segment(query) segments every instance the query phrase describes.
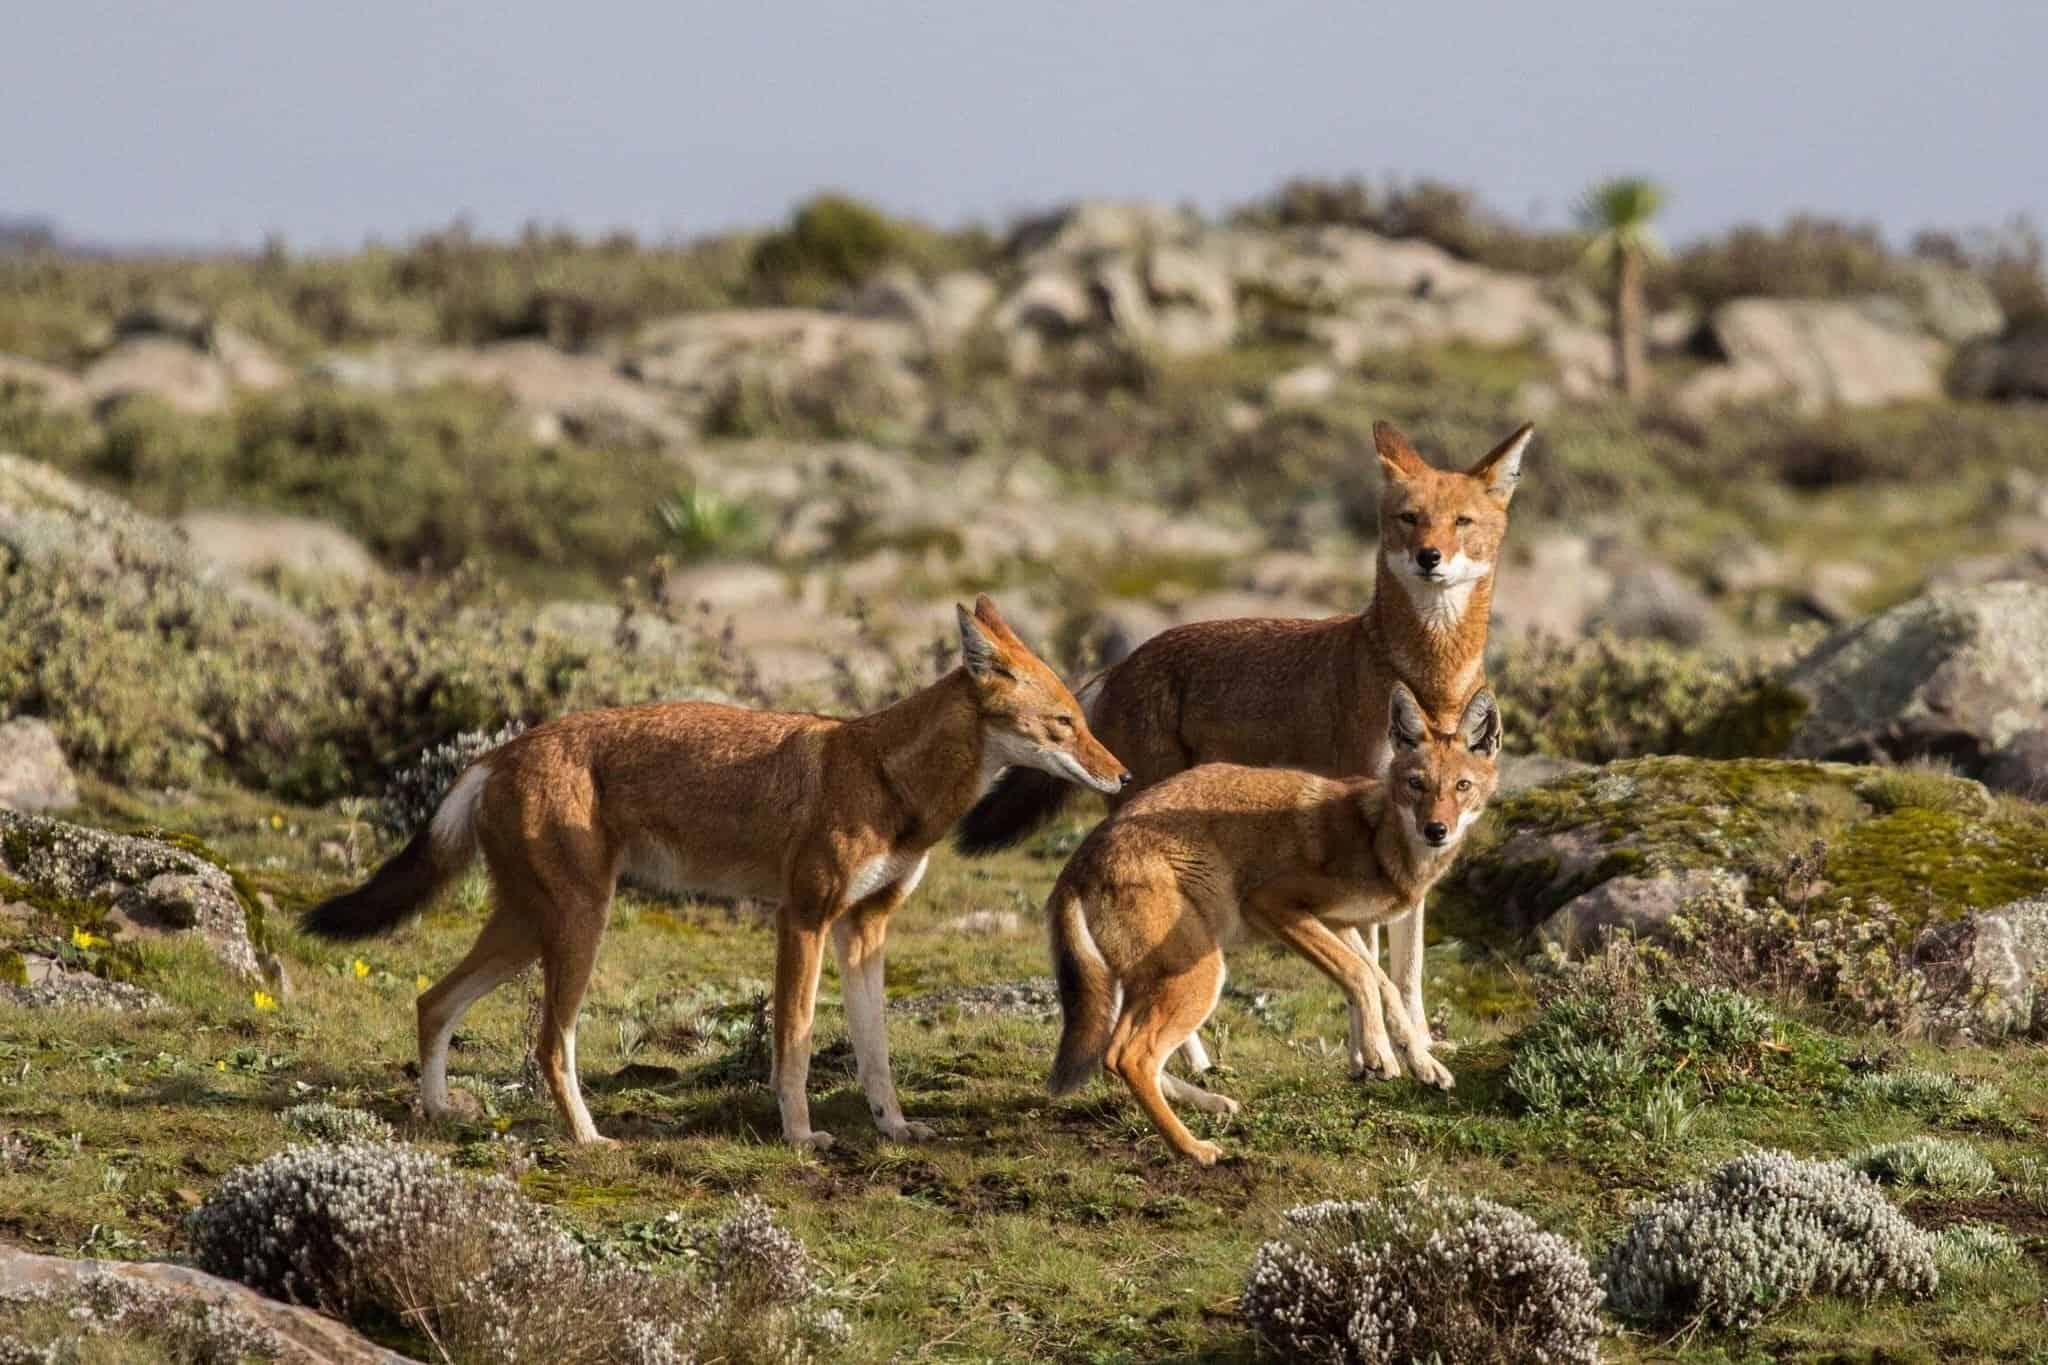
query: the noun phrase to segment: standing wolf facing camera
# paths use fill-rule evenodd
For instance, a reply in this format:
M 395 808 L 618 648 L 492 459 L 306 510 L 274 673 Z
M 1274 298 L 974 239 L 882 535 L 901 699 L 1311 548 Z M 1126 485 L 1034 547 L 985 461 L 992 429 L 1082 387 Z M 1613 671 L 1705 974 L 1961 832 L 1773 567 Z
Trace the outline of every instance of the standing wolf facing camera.
M 1411 689 L 1432 729 L 1452 730 L 1481 684 L 1495 572 L 1507 527 L 1508 510 L 1534 426 L 1524 425 L 1464 472 L 1428 465 L 1394 426 L 1381 421 L 1373 432 L 1384 481 L 1376 580 L 1371 602 L 1363 613 L 1315 620 L 1249 618 L 1192 623 L 1158 634 L 1081 691 L 1093 730 L 1132 769 L 1133 782 L 1112 805 L 1190 767 L 1212 762 L 1296 768 L 1336 777 L 1384 774 L 1389 760 L 1389 699 L 1396 682 Z M 1009 774 L 964 818 L 955 843 L 966 854 L 992 851 L 1018 842 L 1058 812 L 1071 789 L 1044 774 L 1020 770 Z M 1390 923 L 1391 959 L 1409 1014 L 1427 1040 L 1422 984 L 1422 906 Z M 1391 1050 L 1370 1058 L 1352 1057 L 1352 1073 L 1400 1074 Z M 1208 1065 L 1198 1039 L 1189 1038 L 1188 1059 L 1198 1072 Z M 1376 926 L 1370 949 L 1354 929 L 1346 934 L 1358 953 L 1377 952 Z

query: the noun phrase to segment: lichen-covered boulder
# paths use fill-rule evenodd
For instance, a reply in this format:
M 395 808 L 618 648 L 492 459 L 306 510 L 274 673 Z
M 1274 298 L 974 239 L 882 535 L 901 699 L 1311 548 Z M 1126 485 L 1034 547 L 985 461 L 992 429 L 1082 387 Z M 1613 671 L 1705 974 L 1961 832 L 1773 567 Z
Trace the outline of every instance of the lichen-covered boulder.
M 80 798 L 76 781 L 54 732 L 46 722 L 34 718 L 20 717 L 0 723 L 0 808 L 39 814 L 75 806 Z
M 1915 945 L 1914 956 L 1941 997 L 1951 1002 L 1947 1021 L 1983 1036 L 2048 1034 L 2048 896 L 2037 895 L 1929 928 Z
M 1784 687 L 1807 701 L 1807 712 L 1792 734 L 1786 752 L 1791 756 L 1862 761 L 1932 756 L 1948 760 L 1973 776 L 1993 774 L 1992 758 L 2022 736 L 2048 725 L 2048 584 L 2008 581 L 1928 594 L 1832 634 L 1783 676 Z
M 196 841 L 179 836 L 121 835 L 16 812 L 0 811 L 0 900 L 25 905 L 44 922 L 29 929 L 72 931 L 119 942 L 195 933 L 229 971 L 252 981 L 260 978 L 256 940 L 261 934 L 261 910 L 251 894 Z
M 1932 773 L 1809 761 L 1659 757 L 1621 761 L 1498 798 L 1437 893 L 1429 915 L 1432 930 L 1503 951 L 1525 951 L 1546 921 L 1575 947 L 1598 935 L 1564 932 L 1574 920 L 1654 931 L 1659 916 L 1718 879 L 1739 879 L 1770 870 L 1817 839 L 1826 845 L 1820 873 L 1830 899 L 1882 905 L 1906 932 L 1980 913 L 2048 889 L 2048 809 L 1995 800 L 1975 781 Z

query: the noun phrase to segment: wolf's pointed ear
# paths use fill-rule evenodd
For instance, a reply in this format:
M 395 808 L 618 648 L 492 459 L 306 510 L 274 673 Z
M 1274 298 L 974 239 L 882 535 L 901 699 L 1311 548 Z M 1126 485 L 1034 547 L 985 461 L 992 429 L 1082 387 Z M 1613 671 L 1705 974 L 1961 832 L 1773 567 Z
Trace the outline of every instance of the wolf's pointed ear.
M 1001 669 L 1001 648 L 991 629 L 964 606 L 956 603 L 956 610 L 961 643 L 963 663 L 968 673 L 976 679 L 985 679 L 994 675 Z M 987 602 L 985 596 L 979 601 Z
M 1384 475 L 1389 479 L 1404 480 L 1416 477 L 1427 472 L 1430 468 L 1393 424 L 1384 420 L 1375 422 L 1373 429 L 1374 441 Z
M 1469 751 L 1482 756 L 1492 756 L 1498 753 L 1503 739 L 1503 729 L 1499 708 L 1490 689 L 1481 688 L 1467 704 L 1459 724 L 1458 735 Z
M 1533 423 L 1525 423 L 1491 452 L 1472 467 L 1468 474 L 1486 485 L 1488 494 L 1503 507 L 1508 504 L 1519 481 L 1522 456 L 1534 434 Z
M 989 631 L 992 637 L 1007 644 L 1020 646 L 1022 642 L 1001 614 L 992 599 L 985 593 L 977 594 L 973 614 L 976 620 Z
M 1423 744 L 1428 734 L 1427 718 L 1412 691 L 1403 683 L 1395 681 L 1390 698 L 1389 737 L 1396 746 L 1415 748 Z

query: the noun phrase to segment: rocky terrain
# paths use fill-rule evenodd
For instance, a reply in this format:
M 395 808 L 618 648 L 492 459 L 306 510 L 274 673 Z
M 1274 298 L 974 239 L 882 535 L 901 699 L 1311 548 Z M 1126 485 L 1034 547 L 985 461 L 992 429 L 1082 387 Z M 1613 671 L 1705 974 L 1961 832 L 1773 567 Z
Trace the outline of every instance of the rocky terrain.
M 1752 1338 L 1616 1336 L 1616 1358 L 1832 1357 L 1883 1341 L 1939 1353 L 2013 1354 L 2043 1287 L 2043 1176 L 2028 1155 L 2048 1110 L 2048 528 L 2048 425 L 2039 333 L 1966 264 L 1900 257 L 1870 291 L 1687 296 L 1684 270 L 1654 297 L 1651 397 L 1617 399 L 1604 298 L 1577 270 L 1540 274 L 1367 227 L 1095 201 L 1022 223 L 1000 242 L 893 225 L 888 247 L 826 269 L 807 227 L 671 251 L 443 242 L 340 261 L 0 264 L 0 576 L 0 1243 L 129 1261 L 177 1258 L 184 1214 L 218 1176 L 287 1144 L 286 1107 L 332 1100 L 474 1167 L 504 1171 L 587 1240 L 651 1265 L 681 1259 L 659 1220 L 736 1191 L 763 1192 L 816 1250 L 863 1359 L 919 1352 L 957 1333 L 976 1355 L 1122 1358 L 1244 1350 L 1234 1295 L 1283 1202 L 1347 1196 L 1359 1170 L 1509 1199 L 1571 1241 L 1604 1244 L 1636 1197 L 1759 1142 L 1826 1157 L 1933 1129 L 1982 1146 L 1995 1181 L 1973 1196 L 1901 1195 L 1920 1225 L 1997 1224 L 2017 1258 L 1949 1280 L 1932 1305 L 1883 1304 L 1860 1326 L 1809 1305 Z M 891 945 L 892 1019 L 908 1106 L 938 1117 L 945 1138 L 923 1152 L 869 1143 L 830 1002 L 817 1084 L 824 1121 L 855 1142 L 815 1159 L 773 1145 L 756 1001 L 773 938 L 748 910 L 625 894 L 593 997 L 584 1071 L 619 1154 L 562 1148 L 521 1053 L 526 1000 L 508 987 L 457 1040 L 477 1118 L 435 1126 L 410 1113 L 411 997 L 452 961 L 481 906 L 477 885 L 396 938 L 347 954 L 297 935 L 294 914 L 395 847 L 397 773 L 440 744 L 580 707 L 679 695 L 849 710 L 879 704 L 946 666 L 952 601 L 983 589 L 1060 665 L 1078 675 L 1184 619 L 1357 610 L 1372 592 L 1378 492 L 1366 431 L 1396 419 L 1435 460 L 1470 460 L 1524 418 L 1539 423 L 1501 569 L 1489 666 L 1508 724 L 1507 781 L 1433 910 L 1432 990 L 1461 1081 L 1449 1098 L 1341 1078 L 1341 1006 L 1299 963 L 1247 949 L 1218 1015 L 1217 1046 L 1248 1109 L 1223 1140 L 1245 1159 L 1195 1180 L 1139 1141 L 1143 1122 L 1114 1102 L 1048 1105 L 1038 1085 L 1052 1031 L 1036 907 L 1083 819 L 985 865 L 941 857 Z M 1544 1060 L 1581 1100 L 1554 1104 L 1535 1059 L 1584 992 L 1736 992 L 1776 1021 L 1743 1044 L 1628 1041 L 1610 1060 Z M 60 1272 L 0 1245 L 0 1288 Z M 364 1320 L 383 1346 L 429 1349 L 403 1322 Z M 311 1351 L 326 1320 L 277 1317 L 275 1330 Z M 228 1293 L 187 1268 L 135 1271 Z

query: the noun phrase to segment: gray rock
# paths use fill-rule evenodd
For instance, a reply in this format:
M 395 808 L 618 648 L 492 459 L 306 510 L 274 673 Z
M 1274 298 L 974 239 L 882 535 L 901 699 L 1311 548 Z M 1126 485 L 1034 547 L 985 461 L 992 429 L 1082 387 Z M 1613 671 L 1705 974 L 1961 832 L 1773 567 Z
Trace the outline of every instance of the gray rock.
M 1771 391 L 1788 393 L 1800 407 L 1811 412 L 1837 406 L 1860 406 L 1939 397 L 1948 348 L 1924 334 L 1892 326 L 1869 306 L 1851 301 L 1749 298 L 1723 304 L 1714 314 L 1710 325 L 1721 350 L 1745 377 L 1740 393 L 1755 397 Z
M 771 402 L 790 403 L 815 386 L 835 384 L 855 375 L 886 403 L 894 419 L 912 428 L 923 423 L 930 402 L 916 368 L 926 355 L 926 343 L 916 327 L 902 321 L 792 308 L 713 311 L 680 315 L 648 324 L 625 349 L 626 375 L 662 390 L 686 417 L 697 422 L 735 394 L 757 394 Z
M 54 732 L 43 720 L 21 717 L 0 724 L 0 808 L 38 815 L 75 806 L 80 798 L 76 781 Z
M 45 407 L 66 408 L 81 406 L 86 402 L 85 390 L 77 378 L 66 371 L 23 357 L 0 354 L 0 392 L 25 391 L 36 393 Z
M 42 817 L 0 811 L 0 872 L 45 894 L 89 900 L 107 906 L 110 922 L 143 938 L 196 932 L 227 969 L 246 979 L 258 979 L 259 969 L 245 911 L 229 874 L 205 859 L 158 839 L 109 833 Z
M 1666 932 L 1670 921 L 1691 899 L 1720 890 L 1738 896 L 1747 891 L 1747 878 L 1716 869 L 1675 869 L 1645 876 L 1619 876 L 1608 879 L 1560 907 L 1538 928 L 1542 939 L 1575 954 L 1596 946 L 1615 930 L 1626 930 L 1641 938 L 1654 938 Z
M 254 576 L 277 569 L 311 578 L 358 582 L 378 577 L 380 572 L 371 552 L 352 536 L 329 523 L 312 518 L 285 515 L 206 511 L 188 513 L 177 521 L 200 559 L 232 573 Z
M 1923 596 L 1832 634 L 1782 676 L 1783 683 L 1809 701 L 1809 711 L 1789 742 L 1792 756 L 1862 760 L 1929 756 L 1949 759 L 1971 776 L 1988 775 L 1992 756 L 2029 733 L 2048 727 L 2048 585 L 2010 581 Z
M 1154 201 L 1081 200 L 1021 223 L 1011 237 L 1010 250 L 1019 257 L 1041 254 L 1066 255 L 1142 249 L 1153 245 L 1189 240 L 1199 231 L 1200 223 L 1187 211 Z
M 1503 753 L 1498 763 L 1498 794 L 1505 795 L 1543 785 L 1556 779 L 1591 769 L 1594 765 L 1581 760 L 1540 754 Z
M 1991 788 L 2012 793 L 2033 801 L 2048 801 L 2048 728 L 2038 728 L 2018 733 L 1992 753 L 1983 766 L 1980 778 Z
M 216 358 L 182 341 L 160 336 L 137 336 L 121 341 L 86 367 L 79 379 L 89 400 L 98 405 L 134 396 L 155 397 L 179 412 L 200 415 L 221 411 L 227 404 L 231 389 L 228 372 Z
M 2036 896 L 1929 928 L 1916 942 L 1913 953 L 1938 997 L 1950 1001 L 1944 1022 L 1963 1026 L 1982 1036 L 2048 1033 L 2048 896 Z
M 1608 600 L 1592 613 L 1587 625 L 1596 630 L 1607 630 L 1620 637 L 1660 639 L 1687 645 L 1699 645 L 1720 632 L 1723 623 L 1708 596 L 1677 571 L 1657 561 L 1632 557 L 1628 564 L 1614 566 L 1614 589 Z
M 2007 319 L 1990 288 L 1978 273 L 1931 260 L 1916 259 L 1905 262 L 1916 289 L 1914 311 L 1920 324 L 1933 335 L 1950 344 L 1961 344 L 2002 333 Z
M 99 1010 L 114 1012 L 137 1012 L 163 1008 L 165 1002 L 153 992 L 133 984 L 104 979 L 84 970 L 71 968 L 52 958 L 32 953 L 24 955 L 25 984 L 0 984 L 0 996 L 31 1008 Z
M 108 1276 L 189 1298 L 195 1306 L 222 1305 L 275 1333 L 285 1344 L 287 1365 L 416 1365 L 410 1359 L 373 1344 L 342 1323 L 311 1309 L 289 1305 L 266 1297 L 247 1286 L 185 1266 L 161 1262 L 78 1260 L 36 1254 L 0 1243 L 0 1297 L 42 1292 L 68 1297 L 99 1277 Z

